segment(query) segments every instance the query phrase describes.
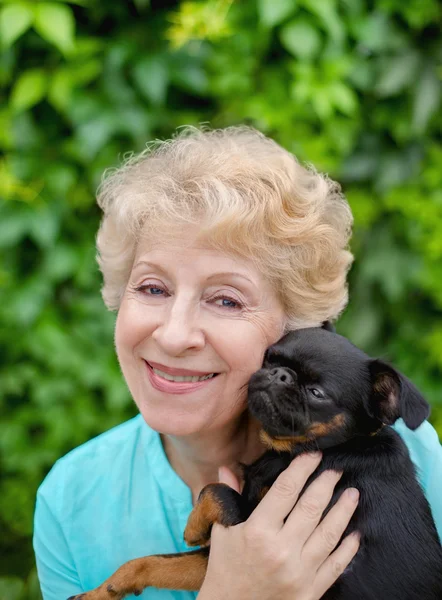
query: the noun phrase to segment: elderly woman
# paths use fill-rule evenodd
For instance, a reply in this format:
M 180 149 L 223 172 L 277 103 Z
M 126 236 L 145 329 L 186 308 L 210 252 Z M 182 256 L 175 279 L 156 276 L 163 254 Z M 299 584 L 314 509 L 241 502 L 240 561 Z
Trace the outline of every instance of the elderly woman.
M 253 462 L 262 452 L 256 424 L 249 417 L 246 406 L 247 381 L 260 366 L 265 349 L 289 330 L 318 325 L 339 315 L 347 302 L 346 275 L 352 258 L 347 248 L 352 220 L 349 208 L 336 183 L 299 165 L 293 156 L 255 130 L 242 127 L 215 131 L 184 129 L 174 140 L 155 144 L 111 174 L 102 185 L 98 200 L 104 214 L 98 237 L 99 263 L 104 276 L 103 298 L 108 308 L 117 310 L 115 344 L 121 369 L 140 415 L 89 442 L 59 460 L 40 488 L 37 500 L 34 544 L 44 600 L 59 600 L 97 586 L 127 560 L 148 554 L 184 551 L 183 532 L 193 502 L 204 485 L 219 479 L 238 489 L 238 462 Z M 320 517 L 341 474 L 327 471 L 311 485 L 298 503 L 298 492 L 319 463 L 320 456 L 298 457 L 276 482 L 246 523 L 227 529 L 214 525 L 208 572 L 198 598 L 319 600 L 349 563 L 359 548 L 357 536 L 350 536 L 334 549 L 358 503 L 358 491 L 349 489 L 319 525 Z M 435 432 L 427 422 L 413 433 L 400 422 L 396 427 L 407 443 L 438 525 L 442 528 L 442 495 L 435 492 L 442 475 L 442 452 Z M 148 588 L 141 597 L 179 600 L 195 598 L 197 594 Z

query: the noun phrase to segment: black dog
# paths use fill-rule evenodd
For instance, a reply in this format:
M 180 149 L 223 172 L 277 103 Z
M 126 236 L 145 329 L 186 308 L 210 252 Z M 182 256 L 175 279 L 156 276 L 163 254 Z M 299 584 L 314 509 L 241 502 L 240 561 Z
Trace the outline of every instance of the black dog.
M 382 361 L 371 359 L 347 340 L 331 331 L 317 328 L 289 333 L 266 352 L 263 368 L 253 375 L 249 384 L 249 409 L 262 425 L 261 438 L 270 449 L 257 461 L 244 469 L 245 485 L 241 495 L 223 484 L 210 484 L 203 489 L 186 526 L 185 539 L 189 545 L 201 545 L 209 542 L 212 523 L 218 522 L 226 526 L 234 525 L 246 520 L 276 478 L 298 454 L 318 448 L 323 452 L 322 462 L 305 486 L 327 468 L 344 472 L 324 515 L 335 504 L 344 489 L 355 486 L 360 492 L 360 501 L 343 537 L 357 529 L 361 534 L 360 549 L 350 565 L 337 581 L 323 596 L 323 600 L 442 600 L 442 549 L 428 503 L 416 479 L 416 474 L 405 444 L 390 426 L 401 416 L 410 429 L 416 429 L 429 414 L 429 406 L 409 380 Z M 147 586 L 175 589 L 197 590 L 201 586 L 206 570 L 209 549 L 205 547 L 193 552 L 140 558 L 127 563 L 95 591 L 75 596 L 76 600 L 107 600 L 124 597 L 128 593 L 139 594 Z

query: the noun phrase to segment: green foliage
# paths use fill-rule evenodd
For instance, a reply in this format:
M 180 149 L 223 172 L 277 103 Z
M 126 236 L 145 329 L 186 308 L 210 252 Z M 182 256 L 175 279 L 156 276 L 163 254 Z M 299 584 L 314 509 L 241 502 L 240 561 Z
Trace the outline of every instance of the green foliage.
M 39 599 L 30 541 L 35 490 L 54 461 L 68 450 L 135 413 L 113 353 L 113 315 L 105 311 L 99 295 L 100 277 L 95 261 L 94 238 L 100 215 L 94 204 L 94 192 L 104 169 L 117 163 L 126 151 L 139 151 L 152 138 L 170 136 L 176 126 L 208 121 L 214 126 L 250 122 L 299 156 L 340 181 L 356 215 L 353 248 L 357 258 L 350 277 L 351 303 L 340 322 L 340 330 L 368 352 L 388 358 L 413 379 L 433 405 L 433 421 L 442 436 L 440 379 L 442 374 L 442 260 L 441 39 L 440 3 L 436 0 L 351 0 L 201 0 L 192 2 L 135 0 L 131 2 L 9 0 L 0 4 L 0 83 L 6 102 L 0 108 L 0 144 L 5 156 L 0 161 L 0 351 L 3 359 L 0 371 L 0 478 L 0 600 Z

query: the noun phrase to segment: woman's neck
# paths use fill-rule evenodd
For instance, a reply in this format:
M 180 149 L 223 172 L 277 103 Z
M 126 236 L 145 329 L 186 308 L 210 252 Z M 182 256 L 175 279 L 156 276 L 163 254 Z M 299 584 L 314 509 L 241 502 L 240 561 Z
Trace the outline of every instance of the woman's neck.
M 241 479 L 240 462 L 249 464 L 255 460 L 263 453 L 264 449 L 259 440 L 259 425 L 245 412 L 238 421 L 220 430 L 211 430 L 198 435 L 179 437 L 161 434 L 161 438 L 165 452 L 172 467 L 179 476 L 191 489 L 194 503 L 202 488 L 209 483 L 218 482 L 218 470 L 220 466 L 227 466 Z

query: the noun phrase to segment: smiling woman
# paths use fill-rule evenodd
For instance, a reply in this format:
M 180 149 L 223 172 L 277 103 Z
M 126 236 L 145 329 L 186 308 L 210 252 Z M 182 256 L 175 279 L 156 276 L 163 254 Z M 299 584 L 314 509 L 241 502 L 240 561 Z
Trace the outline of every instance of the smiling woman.
M 103 297 L 108 308 L 117 310 L 115 344 L 121 370 L 141 415 L 72 451 L 56 464 L 40 488 L 37 499 L 34 544 L 44 600 L 58 600 L 98 586 L 122 564 L 144 555 L 187 551 L 182 535 L 193 503 L 204 485 L 220 480 L 240 490 L 241 463 L 250 463 L 263 453 L 258 424 L 247 411 L 247 386 L 252 375 L 260 368 L 266 349 L 287 331 L 312 326 L 337 317 L 347 302 L 346 276 L 352 257 L 347 247 L 353 218 L 338 185 L 311 169 L 303 168 L 292 155 L 258 132 L 241 126 L 218 131 L 184 129 L 174 140 L 156 143 L 105 178 L 97 198 L 104 214 L 97 240 L 99 263 L 104 276 Z M 306 600 L 320 600 L 359 549 L 357 535 L 339 541 L 357 505 L 357 491 L 344 494 L 321 522 L 321 516 L 341 475 L 328 471 L 319 476 L 298 502 L 299 494 L 322 457 L 306 456 L 295 460 L 268 491 L 265 507 L 239 525 L 225 529 L 213 526 L 209 563 L 206 554 L 198 572 L 188 572 L 188 590 L 200 590 L 199 600 L 229 597 L 233 600 Z M 442 463 L 436 434 L 427 422 L 415 432 L 401 432 L 412 451 L 435 514 L 440 514 L 441 500 L 433 483 Z M 181 600 L 194 598 L 196 594 L 149 588 L 142 597 Z M 117 597 L 106 586 L 96 600 Z M 288 527 L 285 520 L 296 504 L 299 508 Z M 310 391 L 315 398 L 322 391 L 315 388 Z M 170 569 L 170 589 L 176 581 Z M 137 591 L 128 581 L 125 588 Z

